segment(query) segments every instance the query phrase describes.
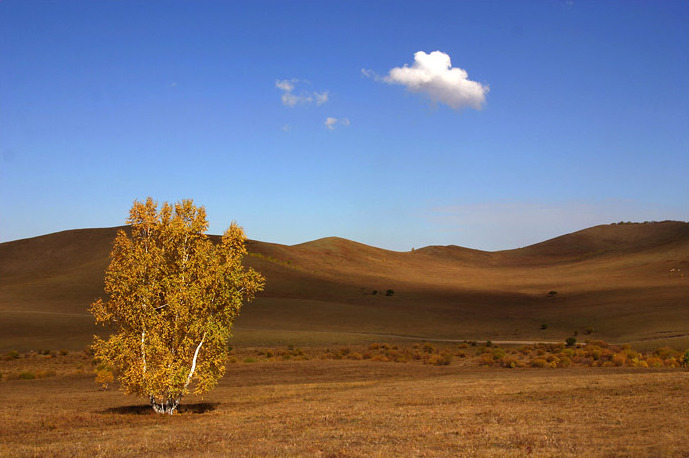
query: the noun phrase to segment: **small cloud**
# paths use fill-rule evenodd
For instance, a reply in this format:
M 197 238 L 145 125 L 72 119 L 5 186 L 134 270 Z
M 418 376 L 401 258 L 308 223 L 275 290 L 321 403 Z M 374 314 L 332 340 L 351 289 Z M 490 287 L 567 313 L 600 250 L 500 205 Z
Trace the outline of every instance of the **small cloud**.
M 345 127 L 350 125 L 350 122 L 348 118 L 342 118 L 340 119 L 332 117 L 327 117 L 325 123 L 324 123 L 326 127 L 330 130 L 335 130 L 335 129 L 338 125 L 345 126 Z
M 337 118 L 329 117 L 327 117 L 325 123 L 325 125 L 328 129 L 333 130 L 335 129 L 335 125 L 336 125 L 338 121 Z
M 169 87 L 176 87 L 177 85 L 177 83 L 176 82 L 172 82 Z
M 454 109 L 470 108 L 481 109 L 485 102 L 485 97 L 489 90 L 488 86 L 468 79 L 468 73 L 463 69 L 456 67 L 452 67 L 450 56 L 440 51 L 435 51 L 428 54 L 422 51 L 414 53 L 414 62 L 412 66 L 396 67 L 390 70 L 387 76 L 383 78 L 376 77 L 373 71 L 362 69 L 362 74 L 367 77 L 373 77 L 377 80 L 381 80 L 389 84 L 399 84 L 405 86 L 409 91 L 426 94 L 433 102 L 443 103 Z
M 276 80 L 275 87 L 283 91 L 281 98 L 283 105 L 293 107 L 299 104 L 303 104 L 306 105 L 314 103 L 318 106 L 322 105 L 328 101 L 329 91 L 319 92 L 302 89 L 295 92 L 295 90 L 299 84 L 310 84 L 306 82 L 296 79 L 291 80 Z
M 281 128 L 282 131 L 287 132 L 291 130 L 291 126 L 287 124 L 285 125 Z
M 292 82 L 285 80 L 280 80 L 276 81 L 276 87 L 282 90 L 287 92 L 291 92 L 294 88 L 294 84 Z
M 282 103 L 287 106 L 292 107 L 293 107 L 298 103 L 302 102 L 304 103 L 307 101 L 303 98 L 301 98 L 297 96 L 295 96 L 289 92 L 285 92 L 281 97 Z
M 315 101 L 316 105 L 320 106 L 328 101 L 328 91 L 326 91 L 322 93 L 318 93 L 314 92 Z
M 361 69 L 362 76 L 369 78 L 378 79 L 377 75 L 372 70 L 368 69 Z

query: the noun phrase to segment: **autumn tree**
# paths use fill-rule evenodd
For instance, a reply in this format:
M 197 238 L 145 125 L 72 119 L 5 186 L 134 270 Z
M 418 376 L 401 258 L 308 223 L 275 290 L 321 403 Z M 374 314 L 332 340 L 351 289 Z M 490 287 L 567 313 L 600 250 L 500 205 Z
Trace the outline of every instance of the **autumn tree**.
M 224 373 L 233 321 L 244 303 L 252 300 L 257 292 L 263 290 L 264 278 L 251 268 L 245 269 L 241 263 L 246 253 L 244 231 L 233 222 L 218 243 L 213 243 L 205 233 L 208 228 L 204 206 L 196 207 L 191 200 L 184 200 L 173 205 L 165 202 L 159 210 L 156 202 L 149 198 L 144 202 L 134 201 L 127 222 L 129 230 L 120 230 L 114 242 L 110 264 L 105 275 L 106 300 L 99 299 L 89 308 L 97 323 L 109 326 L 112 332 L 106 341 L 95 335 L 94 352 L 101 365 L 112 369 L 125 392 L 147 398 L 156 412 L 173 414 L 183 396 L 191 391 L 200 394 L 213 388 Z

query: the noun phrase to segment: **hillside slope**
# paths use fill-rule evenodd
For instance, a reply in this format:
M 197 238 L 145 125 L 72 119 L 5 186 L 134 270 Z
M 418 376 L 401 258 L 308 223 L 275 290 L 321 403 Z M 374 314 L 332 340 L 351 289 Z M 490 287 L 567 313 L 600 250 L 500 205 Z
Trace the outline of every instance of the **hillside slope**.
M 454 246 L 433 246 L 409 252 L 393 252 L 334 237 L 291 246 L 249 240 L 246 262 L 267 276 L 267 290 L 243 311 L 235 327 L 237 343 L 331 342 L 364 339 L 393 335 L 433 339 L 558 340 L 588 328 L 597 330 L 591 336 L 621 342 L 686 336 L 686 307 L 689 297 L 687 270 L 689 262 L 689 223 L 666 222 L 658 223 L 597 226 L 517 250 L 486 252 Z M 96 330 L 87 309 L 92 300 L 103 295 L 103 273 L 108 264 L 111 245 L 118 228 L 74 230 L 0 244 L 0 350 L 39 348 L 83 348 Z

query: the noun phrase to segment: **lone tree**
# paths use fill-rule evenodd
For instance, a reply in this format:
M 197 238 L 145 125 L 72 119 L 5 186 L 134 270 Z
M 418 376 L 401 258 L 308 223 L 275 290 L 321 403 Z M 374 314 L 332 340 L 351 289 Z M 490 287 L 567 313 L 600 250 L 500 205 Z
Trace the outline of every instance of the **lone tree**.
M 105 278 L 106 301 L 99 299 L 92 304 L 90 310 L 99 324 L 108 325 L 113 331 L 107 341 L 95 336 L 94 351 L 102 366 L 114 370 L 125 393 L 147 397 L 156 412 L 173 414 L 184 394 L 192 389 L 197 395 L 213 388 L 224 373 L 233 320 L 238 314 L 243 302 L 251 301 L 264 285 L 264 278 L 251 268 L 245 269 L 241 263 L 246 253 L 244 231 L 234 223 L 227 229 L 219 243 L 215 244 L 205 235 L 208 225 L 204 207 L 196 207 L 190 199 L 174 204 L 164 203 L 159 211 L 157 203 L 149 197 L 145 203 L 134 201 L 127 223 L 131 230 L 122 230 L 117 234 Z

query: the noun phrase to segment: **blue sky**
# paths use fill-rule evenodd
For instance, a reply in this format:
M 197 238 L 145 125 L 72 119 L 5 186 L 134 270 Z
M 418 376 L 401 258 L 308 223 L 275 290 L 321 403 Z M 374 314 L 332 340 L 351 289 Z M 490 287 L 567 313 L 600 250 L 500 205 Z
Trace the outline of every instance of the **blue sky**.
M 0 243 L 67 229 L 123 225 L 132 201 L 150 196 L 161 202 L 192 198 L 207 208 L 211 233 L 220 233 L 235 219 L 253 239 L 292 245 L 330 235 L 399 251 L 434 244 L 453 244 L 485 250 L 516 248 L 598 224 L 622 221 L 689 220 L 689 3 L 685 1 L 369 1 L 155 1 L 3 0 L 0 4 Z

